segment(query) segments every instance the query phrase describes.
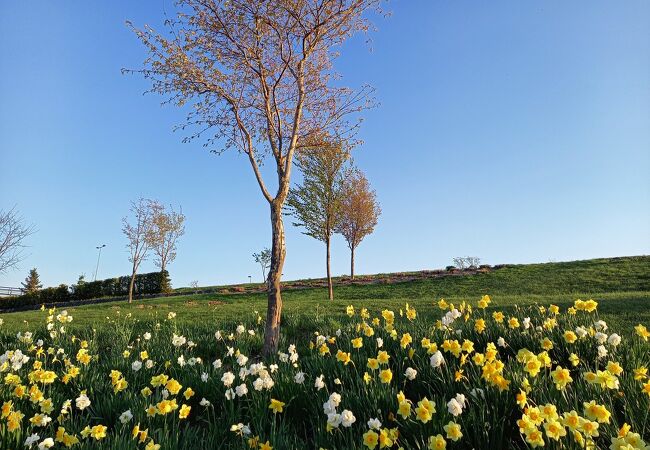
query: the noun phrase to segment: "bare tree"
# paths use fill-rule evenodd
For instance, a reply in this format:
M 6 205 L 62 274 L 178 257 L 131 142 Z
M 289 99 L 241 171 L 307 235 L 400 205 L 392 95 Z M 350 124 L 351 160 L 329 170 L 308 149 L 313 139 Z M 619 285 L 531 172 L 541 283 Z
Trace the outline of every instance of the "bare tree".
M 132 264 L 132 269 L 129 287 L 128 302 L 132 303 L 134 286 L 136 275 L 140 265 L 147 257 L 151 247 L 153 224 L 153 205 L 156 203 L 149 200 L 141 198 L 137 201 L 132 201 L 130 210 L 132 215 L 130 223 L 127 217 L 122 218 L 123 226 L 122 230 L 128 240 L 127 248 L 129 249 L 130 255 L 129 260 Z
M 467 266 L 466 267 L 466 262 L 464 257 L 454 257 L 453 260 L 454 265 L 460 270 L 464 270 Z
M 19 214 L 15 207 L 7 211 L 0 210 L 0 274 L 6 273 L 8 270 L 17 268 L 19 263 L 24 259 L 25 240 L 35 231 L 33 226 L 25 224 L 24 220 Z
M 286 253 L 282 210 L 289 191 L 294 153 L 304 142 L 326 133 L 339 137 L 353 135 L 359 123 L 346 120 L 350 114 L 371 106 L 368 87 L 355 92 L 342 86 L 331 63 L 338 53 L 334 50 L 356 33 L 369 30 L 369 22 L 362 14 L 372 8 L 379 8 L 380 0 L 279 0 L 271 2 L 232 0 L 178 0 L 179 13 L 167 22 L 170 33 L 161 34 L 148 27 L 137 29 L 130 25 L 150 53 L 142 70 L 133 71 L 141 74 L 152 83 L 151 91 L 166 96 L 168 101 L 179 106 L 192 103 L 192 108 L 182 129 L 190 126 L 197 130 L 185 140 L 208 136 L 205 144 L 218 153 L 230 148 L 236 148 L 247 157 L 262 194 L 269 204 L 272 233 L 271 262 L 268 278 L 268 302 L 264 349 L 265 356 L 277 352 L 282 304 L 280 281 Z M 268 187 L 259 168 L 267 155 L 273 158 L 277 189 L 274 194 Z
M 155 263 L 164 273 L 168 264 L 174 261 L 176 256 L 177 240 L 185 234 L 185 216 L 181 209 L 177 212 L 170 205 L 169 210 L 157 201 L 152 201 L 150 205 L 152 217 L 152 228 L 150 244 L 156 255 Z
M 328 298 L 333 301 L 333 287 L 330 264 L 331 260 L 331 239 L 335 229 L 339 225 L 341 218 L 341 208 L 344 192 L 344 184 L 350 173 L 350 153 L 341 143 L 332 144 L 326 143 L 321 146 L 302 149 L 298 154 L 297 165 L 303 174 L 303 181 L 301 185 L 291 189 L 287 201 L 287 210 L 293 215 L 296 220 L 293 225 L 304 228 L 303 233 L 325 243 L 326 249 L 326 269 L 328 285 Z
M 258 263 L 261 267 L 263 275 L 263 283 L 266 279 L 266 269 L 270 266 L 271 260 L 271 251 L 269 248 L 265 248 L 258 253 L 253 253 L 253 257 L 256 263 Z
M 463 257 L 457 257 L 453 258 L 454 265 L 461 270 L 473 268 L 477 268 L 480 263 L 480 258 L 476 257 L 468 256 Z
M 381 214 L 381 209 L 377 201 L 375 191 L 371 189 L 368 181 L 362 172 L 356 169 L 347 179 L 344 189 L 341 207 L 341 219 L 337 225 L 336 232 L 342 234 L 346 241 L 351 251 L 350 268 L 351 279 L 354 279 L 355 250 L 365 237 L 373 232 L 376 225 Z
M 476 269 L 480 264 L 480 259 L 479 257 L 467 256 L 466 259 L 467 263 L 469 268 Z

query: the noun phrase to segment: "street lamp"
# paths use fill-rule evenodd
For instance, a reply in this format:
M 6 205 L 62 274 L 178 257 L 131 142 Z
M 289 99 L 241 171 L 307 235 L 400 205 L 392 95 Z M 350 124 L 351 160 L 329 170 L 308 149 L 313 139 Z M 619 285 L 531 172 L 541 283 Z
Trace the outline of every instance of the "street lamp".
M 249 280 L 249 284 L 252 283 L 252 276 L 250 275 L 248 276 Z
M 94 276 L 94 280 L 92 281 L 96 281 L 97 277 L 98 268 L 100 260 L 102 247 L 103 248 L 106 247 L 106 244 L 102 244 L 104 245 L 98 246 L 95 248 L 98 249 L 98 257 L 95 271 Z

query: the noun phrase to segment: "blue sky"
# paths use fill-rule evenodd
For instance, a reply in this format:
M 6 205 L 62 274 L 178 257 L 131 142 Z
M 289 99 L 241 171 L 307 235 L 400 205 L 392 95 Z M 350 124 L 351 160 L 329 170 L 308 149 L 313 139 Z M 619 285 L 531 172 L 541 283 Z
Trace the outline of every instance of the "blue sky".
M 490 2 L 395 0 L 388 5 L 393 17 L 376 22 L 378 31 L 372 35 L 372 51 L 358 38 L 348 44 L 336 66 L 349 86 L 372 83 L 382 106 L 366 113 L 361 135 L 365 143 L 354 156 L 376 190 L 384 212 L 375 233 L 362 243 L 356 256 L 358 274 L 444 267 L 457 255 L 477 255 L 486 263 L 522 263 L 650 253 L 650 3 L 643 1 L 609 2 L 600 1 Z M 28 256 L 19 270 L 0 276 L 0 285 L 19 286 L 30 267 L 37 267 L 45 285 L 74 282 L 81 272 L 91 278 L 97 257 L 95 245 L 106 243 L 99 271 L 100 278 L 129 273 L 129 264 L 120 222 L 133 199 L 143 196 L 182 206 L 187 216 L 187 231 L 170 271 L 175 285 L 247 282 L 247 275 L 262 278 L 250 255 L 270 243 L 269 213 L 246 159 L 234 152 L 215 157 L 198 144 L 183 144 L 171 127 L 183 121 L 183 111 L 161 104 L 161 97 L 141 95 L 148 85 L 141 78 L 121 75 L 121 67 L 139 68 L 146 53 L 124 23 L 126 19 L 160 28 L 164 11 L 173 12 L 173 5 L 167 1 L 56 2 L 1 2 L 0 12 L 0 209 L 15 206 L 39 230 L 29 240 Z M 324 275 L 325 247 L 287 224 L 287 256 L 284 278 L 317 277 Z M 333 273 L 347 273 L 349 254 L 340 236 L 333 245 Z M 150 260 L 141 270 L 154 270 Z

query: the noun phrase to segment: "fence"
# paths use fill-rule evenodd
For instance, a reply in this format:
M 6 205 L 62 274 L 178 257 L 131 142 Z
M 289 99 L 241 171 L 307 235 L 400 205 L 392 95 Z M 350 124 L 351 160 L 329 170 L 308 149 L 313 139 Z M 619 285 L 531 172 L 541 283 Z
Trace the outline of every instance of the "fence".
M 21 288 L 10 287 L 0 286 L 0 297 L 10 297 L 22 295 L 23 291 Z

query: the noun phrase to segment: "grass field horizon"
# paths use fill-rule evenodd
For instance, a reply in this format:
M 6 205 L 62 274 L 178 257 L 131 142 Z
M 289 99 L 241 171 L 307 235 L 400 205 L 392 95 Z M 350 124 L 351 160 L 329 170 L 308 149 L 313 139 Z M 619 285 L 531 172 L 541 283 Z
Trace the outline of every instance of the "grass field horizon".
M 370 306 L 392 307 L 409 302 L 424 314 L 437 312 L 434 302 L 444 298 L 451 302 L 472 301 L 487 293 L 494 299 L 495 307 L 503 310 L 537 303 L 544 305 L 553 303 L 564 308 L 578 298 L 593 298 L 601 303 L 600 312 L 608 320 L 620 325 L 632 319 L 646 323 L 650 317 L 650 255 L 607 258 L 574 261 L 525 264 L 507 264 L 502 268 L 488 272 L 469 275 L 456 275 L 390 283 L 378 282 L 374 283 L 334 285 L 335 301 L 327 300 L 327 287 L 308 287 L 283 291 L 284 309 L 283 326 L 300 322 L 306 317 L 321 310 L 334 325 L 342 315 L 341 308 L 349 304 L 359 307 Z M 206 326 L 212 327 L 236 320 L 253 309 L 263 313 L 266 308 L 266 294 L 261 292 L 202 293 L 138 300 L 130 304 L 123 300 L 80 306 L 59 308 L 71 310 L 75 317 L 72 327 L 91 326 L 100 327 L 105 318 L 118 310 L 124 313 L 131 313 L 137 318 L 144 321 L 158 320 L 170 311 L 177 312 L 179 325 L 196 326 L 196 317 L 201 317 Z M 40 319 L 41 311 L 25 311 L 2 314 L 4 331 L 17 331 L 28 328 Z M 390 273 L 362 277 L 390 278 Z

